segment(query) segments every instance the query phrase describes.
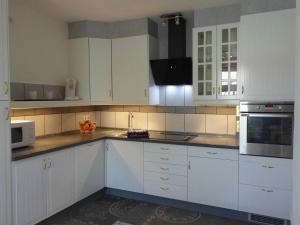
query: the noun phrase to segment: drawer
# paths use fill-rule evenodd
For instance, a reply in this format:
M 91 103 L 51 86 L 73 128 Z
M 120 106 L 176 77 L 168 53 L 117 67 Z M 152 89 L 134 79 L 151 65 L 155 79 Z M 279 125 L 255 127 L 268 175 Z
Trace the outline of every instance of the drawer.
M 144 161 L 147 162 L 154 162 L 168 164 L 173 164 L 186 166 L 187 164 L 187 156 L 183 155 L 173 154 L 163 153 L 145 152 L 144 153 Z
M 187 187 L 187 177 L 185 176 L 181 176 L 166 174 L 157 173 L 153 172 L 144 172 L 144 181 L 152 182 L 155 183 L 160 184 L 158 183 L 167 184 L 180 186 L 184 186 Z
M 283 189 L 287 189 L 292 190 L 292 160 L 282 159 L 278 159 L 263 157 L 254 157 L 248 156 L 250 157 L 241 157 L 241 160 L 239 162 L 239 183 L 257 186 L 262 186 Z
M 238 160 L 239 152 L 237 149 L 229 149 L 205 147 L 188 147 L 188 156 L 201 157 L 207 158 L 224 159 L 229 160 L 233 160 L 237 161 Z
M 156 184 L 150 181 L 145 181 L 144 184 L 144 193 L 147 194 L 151 195 L 164 197 L 167 198 L 180 200 L 185 201 L 187 201 L 187 187 L 171 185 L 163 184 Z
M 241 211 L 253 213 L 272 217 L 286 219 L 290 219 L 289 217 L 292 204 L 292 192 L 285 190 L 273 189 L 260 187 L 256 187 L 247 185 L 239 185 L 239 210 Z
M 187 176 L 187 166 L 176 165 L 159 163 L 148 162 L 144 162 L 144 171 L 161 173 L 166 174 L 170 174 L 183 176 Z
M 160 153 L 177 154 L 183 155 L 187 155 L 187 146 L 181 145 L 173 145 L 167 144 L 149 143 L 145 143 L 144 146 L 144 151 L 149 152 Z

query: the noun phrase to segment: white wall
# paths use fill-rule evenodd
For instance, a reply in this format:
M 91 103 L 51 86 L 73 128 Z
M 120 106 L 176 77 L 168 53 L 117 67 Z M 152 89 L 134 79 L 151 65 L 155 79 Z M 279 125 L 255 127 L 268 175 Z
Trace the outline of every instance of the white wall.
M 47 84 L 64 84 L 65 78 L 69 75 L 68 62 L 68 43 L 67 45 L 68 35 L 67 24 L 54 18 L 48 16 L 35 10 L 26 4 L 26 1 L 14 0 L 9 0 L 10 16 L 12 20 L 10 23 L 10 43 L 11 65 L 11 81 Z
M 292 224 L 295 225 L 299 225 L 300 223 L 300 167 L 300 141 L 299 137 L 300 133 L 300 0 L 297 0 L 297 23 L 296 28 L 297 26 L 296 47 L 296 73 L 295 80 L 296 78 L 295 85 L 296 85 L 295 92 L 295 103 L 296 107 L 295 112 L 295 122 L 294 145 L 294 161 L 293 159 L 294 167 L 294 175 L 293 173 L 294 180 L 294 184 L 293 211 Z

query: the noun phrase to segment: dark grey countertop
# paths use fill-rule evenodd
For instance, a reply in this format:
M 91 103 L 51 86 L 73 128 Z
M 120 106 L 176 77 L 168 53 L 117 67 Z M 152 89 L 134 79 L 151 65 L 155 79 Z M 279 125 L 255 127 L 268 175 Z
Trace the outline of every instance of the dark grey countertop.
M 92 142 L 104 139 L 111 139 L 133 141 L 160 143 L 183 145 L 212 147 L 234 149 L 239 149 L 239 141 L 237 136 L 217 135 L 202 134 L 198 135 L 191 135 L 191 138 L 187 140 L 183 140 L 185 136 L 184 134 L 180 135 L 167 135 L 163 133 L 159 132 L 150 132 L 150 139 L 142 138 L 127 138 L 127 136 L 121 135 L 125 132 L 124 130 L 110 129 L 97 129 L 93 134 L 86 136 L 80 135 L 79 131 L 76 131 L 53 135 L 41 137 L 37 137 L 35 144 L 27 147 L 12 150 L 12 160 L 15 161 L 51 152 Z

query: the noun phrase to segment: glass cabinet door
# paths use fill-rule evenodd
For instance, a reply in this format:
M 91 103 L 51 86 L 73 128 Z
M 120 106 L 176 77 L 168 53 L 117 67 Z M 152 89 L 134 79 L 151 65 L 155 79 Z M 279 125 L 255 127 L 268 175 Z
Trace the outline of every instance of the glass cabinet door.
M 207 99 L 216 98 L 216 27 L 207 27 L 203 28 L 194 28 L 193 47 L 194 54 L 193 57 L 193 63 L 194 71 L 193 73 L 194 95 L 196 99 Z
M 218 26 L 217 31 L 217 46 L 218 56 L 217 63 L 218 91 L 217 89 L 218 95 L 218 99 L 237 99 L 238 81 L 239 80 L 238 69 L 238 24 L 234 24 L 227 24 Z

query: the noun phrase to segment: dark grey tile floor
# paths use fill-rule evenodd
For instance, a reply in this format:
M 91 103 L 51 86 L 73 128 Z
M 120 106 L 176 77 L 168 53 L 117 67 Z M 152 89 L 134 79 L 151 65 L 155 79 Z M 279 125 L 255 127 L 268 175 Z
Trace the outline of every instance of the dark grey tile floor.
M 159 205 L 128 199 L 106 195 L 99 196 L 87 199 L 40 223 L 37 225 L 129 225 L 184 225 L 249 225 L 249 223 L 226 219 L 196 212 L 190 211 Z

